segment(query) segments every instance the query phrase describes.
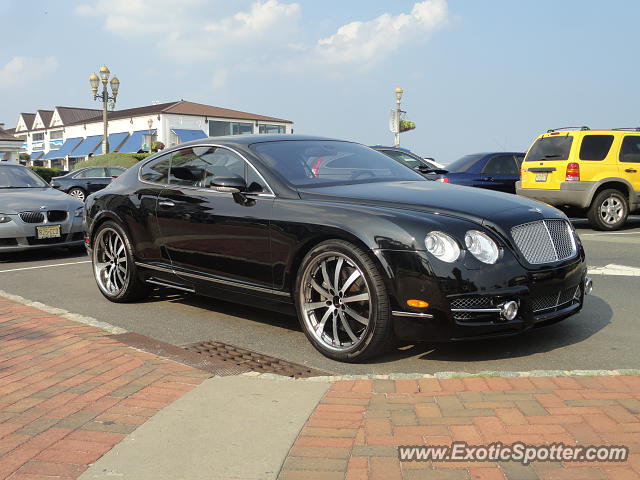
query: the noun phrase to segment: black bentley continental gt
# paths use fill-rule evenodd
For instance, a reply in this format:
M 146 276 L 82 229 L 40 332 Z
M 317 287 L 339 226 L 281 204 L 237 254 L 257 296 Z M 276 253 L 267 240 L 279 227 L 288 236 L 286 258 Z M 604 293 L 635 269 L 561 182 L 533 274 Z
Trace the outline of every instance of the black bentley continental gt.
M 321 353 L 333 359 L 355 362 L 383 352 L 396 338 L 413 342 L 459 340 L 510 335 L 575 314 L 582 308 L 585 294 L 592 288 L 586 273 L 585 253 L 574 229 L 563 213 L 547 205 L 511 195 L 432 182 L 383 154 L 357 143 L 296 135 L 259 135 L 209 138 L 186 143 L 154 155 L 123 173 L 118 180 L 88 198 L 85 207 L 85 241 L 92 259 L 95 277 L 101 293 L 114 303 L 142 299 L 157 285 L 281 311 L 295 311 L 307 337 Z M 314 168 L 320 159 L 332 160 L 330 169 Z

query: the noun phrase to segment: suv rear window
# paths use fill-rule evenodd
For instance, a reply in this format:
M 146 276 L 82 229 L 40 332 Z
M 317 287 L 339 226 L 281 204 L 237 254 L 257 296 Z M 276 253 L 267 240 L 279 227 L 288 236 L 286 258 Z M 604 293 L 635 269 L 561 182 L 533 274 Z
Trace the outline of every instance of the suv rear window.
M 613 140 L 613 135 L 585 135 L 582 141 L 579 157 L 582 160 L 600 161 L 605 159 L 611 147 Z
M 525 158 L 525 161 L 556 160 L 567 160 L 569 155 L 573 139 L 573 137 L 566 135 L 567 136 L 547 137 L 539 138 L 530 149 Z

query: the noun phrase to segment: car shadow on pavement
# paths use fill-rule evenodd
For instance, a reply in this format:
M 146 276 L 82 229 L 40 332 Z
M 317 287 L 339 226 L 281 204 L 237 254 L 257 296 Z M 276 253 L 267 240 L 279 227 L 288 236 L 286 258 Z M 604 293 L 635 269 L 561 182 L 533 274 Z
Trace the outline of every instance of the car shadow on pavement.
M 70 260 L 89 260 L 86 249 L 83 245 L 78 247 L 67 247 L 44 249 L 36 249 L 27 251 L 4 253 L 0 254 L 0 265 L 11 263 L 24 263 L 57 260 L 63 261 Z M 18 268 L 24 265 L 16 266 Z
M 602 234 L 611 233 L 611 232 L 594 230 L 586 218 L 575 218 L 573 217 L 569 219 L 576 229 L 581 229 L 590 230 L 590 232 L 578 232 L 581 233 L 598 233 Z M 613 233 L 618 232 L 622 232 L 636 229 L 640 228 L 640 216 L 629 216 L 627 222 L 620 228 Z
M 453 342 L 436 344 L 426 343 L 403 347 L 377 361 L 388 362 L 395 361 L 405 357 L 417 357 L 423 360 L 432 360 L 452 362 L 466 362 L 499 360 L 522 357 L 548 352 L 561 348 L 582 343 L 611 323 L 613 312 L 608 303 L 599 297 L 593 295 L 588 298 L 584 309 L 578 314 L 555 324 L 533 329 L 521 334 L 508 337 L 461 342 Z M 587 350 L 585 356 L 593 353 Z

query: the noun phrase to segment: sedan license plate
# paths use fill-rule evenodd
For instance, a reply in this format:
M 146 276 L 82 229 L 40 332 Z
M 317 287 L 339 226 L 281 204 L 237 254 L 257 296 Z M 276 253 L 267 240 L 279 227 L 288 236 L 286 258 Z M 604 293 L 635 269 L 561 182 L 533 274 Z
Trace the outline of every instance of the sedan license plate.
M 538 172 L 540 173 L 536 173 L 535 181 L 538 182 L 546 182 L 548 174 L 548 172 Z
M 37 239 L 57 238 L 61 237 L 61 225 L 54 225 L 52 226 L 40 226 L 36 227 L 36 235 Z

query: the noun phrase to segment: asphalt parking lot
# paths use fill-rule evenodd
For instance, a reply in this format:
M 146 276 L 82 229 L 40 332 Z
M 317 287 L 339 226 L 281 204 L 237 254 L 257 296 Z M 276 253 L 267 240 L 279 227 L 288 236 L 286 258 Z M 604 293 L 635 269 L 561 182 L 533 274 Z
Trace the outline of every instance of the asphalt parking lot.
M 640 257 L 637 253 L 640 246 L 640 217 L 633 217 L 624 230 L 608 233 L 594 231 L 582 220 L 573 221 L 585 246 L 595 287 L 582 312 L 558 324 L 506 339 L 435 345 L 425 344 L 405 347 L 365 364 L 343 364 L 326 359 L 308 343 L 295 318 L 247 307 L 167 290 L 159 290 L 149 301 L 132 304 L 113 304 L 104 299 L 95 285 L 88 256 L 81 250 L 46 250 L 0 255 L 0 290 L 90 317 L 175 345 L 181 345 L 207 340 L 221 341 L 322 370 L 340 374 L 393 373 L 432 373 L 442 371 L 508 371 L 639 368 L 637 346 L 640 342 L 640 329 L 636 326 L 640 307 Z

